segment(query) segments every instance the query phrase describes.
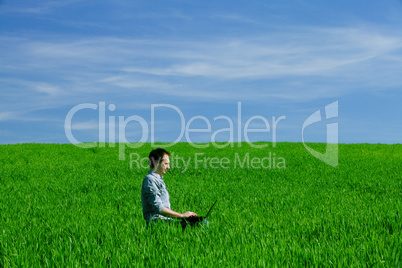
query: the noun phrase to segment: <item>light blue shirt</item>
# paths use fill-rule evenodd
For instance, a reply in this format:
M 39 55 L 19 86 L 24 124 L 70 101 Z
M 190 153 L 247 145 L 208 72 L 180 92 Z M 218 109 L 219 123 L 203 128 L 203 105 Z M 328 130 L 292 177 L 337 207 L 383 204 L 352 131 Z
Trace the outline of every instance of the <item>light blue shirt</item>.
M 144 179 L 142 185 L 141 195 L 141 199 L 143 211 L 143 216 L 147 223 L 151 220 L 164 219 L 170 219 L 158 213 L 165 207 L 171 209 L 170 201 L 168 192 L 165 184 L 162 177 L 158 174 L 150 170 L 147 175 Z

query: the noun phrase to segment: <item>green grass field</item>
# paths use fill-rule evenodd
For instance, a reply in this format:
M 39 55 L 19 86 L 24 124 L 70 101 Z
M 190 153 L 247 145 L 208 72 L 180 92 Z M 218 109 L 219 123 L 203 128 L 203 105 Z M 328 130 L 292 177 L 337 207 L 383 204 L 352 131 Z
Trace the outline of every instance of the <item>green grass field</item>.
M 150 143 L 135 149 L 127 148 L 125 160 L 119 160 L 118 145 L 83 149 L 72 145 L 40 144 L 0 145 L 0 267 L 82 267 L 126 266 L 133 267 L 189 267 L 238 267 L 291 266 L 346 267 L 356 266 L 401 267 L 402 235 L 401 207 L 402 197 L 402 145 L 339 144 L 339 165 L 335 169 L 310 155 L 300 143 L 277 143 L 275 148 L 268 142 L 265 149 L 255 149 L 244 143 L 219 149 L 212 146 L 198 150 L 186 143 L 179 143 L 167 149 L 172 153 L 171 168 L 164 178 L 170 194 L 172 209 L 181 212 L 191 210 L 203 215 L 217 198 L 217 203 L 209 218 L 210 228 L 190 228 L 183 232 L 177 226 L 161 225 L 146 231 L 141 206 L 141 183 L 147 172 L 146 159 L 151 149 Z M 324 150 L 324 144 L 311 144 L 315 149 Z

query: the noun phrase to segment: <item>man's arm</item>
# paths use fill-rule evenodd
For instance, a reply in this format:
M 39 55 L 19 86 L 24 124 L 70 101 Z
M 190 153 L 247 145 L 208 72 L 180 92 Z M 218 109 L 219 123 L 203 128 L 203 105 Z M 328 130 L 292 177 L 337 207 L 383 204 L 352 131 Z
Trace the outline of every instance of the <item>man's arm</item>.
M 193 216 L 197 216 L 197 214 L 193 212 L 187 211 L 187 212 L 183 214 L 172 210 L 166 207 L 165 207 L 158 213 L 164 216 L 166 216 L 176 218 L 187 218 Z

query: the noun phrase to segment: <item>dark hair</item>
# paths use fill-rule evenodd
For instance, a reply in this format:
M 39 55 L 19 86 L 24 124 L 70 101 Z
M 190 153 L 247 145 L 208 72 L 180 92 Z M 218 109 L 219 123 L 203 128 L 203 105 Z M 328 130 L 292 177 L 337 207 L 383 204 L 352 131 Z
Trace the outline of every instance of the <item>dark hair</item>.
M 163 157 L 165 154 L 169 156 L 170 154 L 169 152 L 161 148 L 157 148 L 157 149 L 152 150 L 149 155 L 149 164 L 151 168 L 154 168 L 156 163 L 158 164 L 162 161 Z

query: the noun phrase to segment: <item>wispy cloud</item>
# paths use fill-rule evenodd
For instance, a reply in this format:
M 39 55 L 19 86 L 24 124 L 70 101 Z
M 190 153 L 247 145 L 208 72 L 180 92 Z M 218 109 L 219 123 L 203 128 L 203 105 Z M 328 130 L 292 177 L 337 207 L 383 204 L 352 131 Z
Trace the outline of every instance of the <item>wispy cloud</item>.
M 59 95 L 63 94 L 63 92 L 59 87 L 46 84 L 40 84 L 35 86 L 35 89 L 37 92 L 44 93 L 46 94 L 56 96 L 54 95 Z
M 332 28 L 328 27 L 300 27 L 292 29 L 284 28 L 266 35 L 243 38 L 213 38 L 195 41 L 182 40 L 172 41 L 153 39 L 102 38 L 52 39 L 37 40 L 2 36 L 2 40 L 8 42 L 9 51 L 14 57 L 5 60 L 0 72 L 17 74 L 20 84 L 9 85 L 9 89 L 22 86 L 38 94 L 45 94 L 54 105 L 76 103 L 79 95 L 82 100 L 95 94 L 101 94 L 105 98 L 129 94 L 147 94 L 151 92 L 180 99 L 196 98 L 205 100 L 240 99 L 258 100 L 267 99 L 307 101 L 332 96 L 339 96 L 344 93 L 371 87 L 381 84 L 381 90 L 402 85 L 397 68 L 401 61 L 402 38 L 395 35 L 384 33 L 380 29 L 368 30 L 363 27 Z M 387 69 L 386 75 L 378 74 L 377 69 Z M 43 96 L 32 93 L 34 98 Z M 252 87 L 246 85 L 253 83 Z
M 16 118 L 18 118 L 18 114 L 14 112 L 0 112 L 0 121 L 7 121 L 12 120 Z
M 99 122 L 92 121 L 88 121 L 86 122 L 81 122 L 75 123 L 70 126 L 67 126 L 67 129 L 78 130 L 96 130 L 103 126 L 99 124 Z
M 0 13 L 14 13 L 37 14 L 45 14 L 50 12 L 54 10 L 55 9 L 63 7 L 67 5 L 73 4 L 82 1 L 80 0 L 62 0 L 58 1 L 39 1 L 29 2 L 31 1 L 24 2 L 20 2 L 20 6 L 19 7 L 13 6 L 7 6 L 4 8 L 0 9 Z
M 19 109 L 22 111 L 2 112 L 0 112 L 0 121 L 4 121 L 3 122 L 7 121 L 22 122 L 60 122 L 60 120 L 58 119 L 50 118 L 45 116 L 41 117 L 36 115 L 31 115 L 32 111 Z
M 157 68 L 145 68 L 141 66 L 125 69 L 127 71 L 145 73 L 161 76 L 165 75 L 180 76 L 202 76 L 222 79 L 261 78 L 271 78 L 287 76 L 297 76 L 330 75 L 342 73 L 344 67 L 352 66 L 356 69 L 365 62 L 386 55 L 402 47 L 401 39 L 385 36 L 378 33 L 370 33 L 355 29 L 301 29 L 302 33 L 277 33 L 272 36 L 238 40 L 216 40 L 212 44 L 208 42 L 195 44 L 191 49 L 192 53 L 188 60 L 178 58 L 182 63 L 175 61 L 173 65 Z M 170 57 L 181 52 L 173 50 L 166 54 Z M 179 50 L 184 44 L 178 44 Z

